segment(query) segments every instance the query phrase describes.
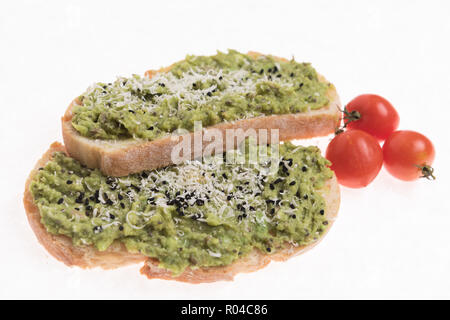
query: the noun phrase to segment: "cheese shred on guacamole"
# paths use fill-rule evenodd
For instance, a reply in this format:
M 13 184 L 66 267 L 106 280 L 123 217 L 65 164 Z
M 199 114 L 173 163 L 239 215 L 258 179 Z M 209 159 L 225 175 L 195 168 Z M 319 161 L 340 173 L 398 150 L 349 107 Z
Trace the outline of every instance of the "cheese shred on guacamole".
M 236 150 L 200 161 L 187 161 L 183 164 L 119 178 L 104 176 L 99 170 L 89 169 L 62 153 L 54 153 L 51 159 L 36 175 L 31 184 L 31 192 L 41 214 L 41 221 L 50 234 L 63 235 L 71 238 L 75 246 L 93 245 L 99 250 L 105 250 L 115 241 L 123 242 L 128 250 L 158 259 L 163 267 L 178 275 L 187 267 L 194 268 L 227 265 L 255 249 L 271 254 L 289 245 L 307 245 L 317 240 L 327 227 L 325 202 L 319 191 L 332 176 L 328 161 L 322 157 L 317 147 L 297 147 L 289 143 L 280 145 L 277 157 L 271 155 L 272 147 L 261 146 L 253 148 L 266 148 L 267 157 L 259 159 L 257 165 L 245 160 L 231 165 L 227 159 L 239 156 L 248 159 L 248 149 Z M 275 170 L 270 170 L 275 160 Z

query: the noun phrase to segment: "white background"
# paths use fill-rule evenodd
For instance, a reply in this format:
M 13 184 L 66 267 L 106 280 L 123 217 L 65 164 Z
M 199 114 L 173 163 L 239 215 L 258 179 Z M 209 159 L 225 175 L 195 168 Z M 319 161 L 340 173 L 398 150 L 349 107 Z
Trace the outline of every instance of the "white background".
M 149 299 L 196 298 L 450 298 L 450 208 L 449 204 L 450 170 L 449 126 L 450 90 L 450 1 L 262 1 L 92 1 L 10 1 L 0 3 L 0 178 L 1 221 L 0 236 L 0 298 L 145 298 Z M 139 274 L 139 265 L 111 271 L 68 268 L 48 255 L 38 243 L 26 220 L 22 199 L 25 179 L 37 160 L 53 141 L 61 141 L 60 118 L 69 102 L 95 81 L 110 81 L 118 75 L 142 74 L 145 70 L 168 65 L 183 58 L 185 54 L 209 54 L 229 48 L 245 51 L 253 50 L 313 63 L 317 70 L 335 84 L 344 104 L 358 94 L 370 92 L 385 96 L 394 104 L 401 116 L 400 128 L 421 131 L 433 140 L 437 153 L 435 166 L 438 179 L 434 181 L 400 182 L 383 170 L 373 184 L 364 189 L 354 190 L 342 188 L 342 203 L 338 220 L 322 243 L 312 251 L 284 263 L 275 263 L 256 273 L 237 276 L 234 282 L 197 285 L 147 279 Z

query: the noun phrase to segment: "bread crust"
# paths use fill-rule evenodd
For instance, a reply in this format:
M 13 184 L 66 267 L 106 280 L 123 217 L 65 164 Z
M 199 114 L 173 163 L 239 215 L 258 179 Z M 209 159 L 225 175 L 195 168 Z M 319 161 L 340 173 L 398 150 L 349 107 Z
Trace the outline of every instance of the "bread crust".
M 183 139 L 190 139 L 185 141 L 193 141 L 194 133 L 190 133 L 182 135 L 165 137 L 152 141 L 140 141 L 132 139 L 118 141 L 90 139 L 82 136 L 72 127 L 72 108 L 74 104 L 82 104 L 76 98 L 68 107 L 62 119 L 62 130 L 64 142 L 69 155 L 91 168 L 98 168 L 107 175 L 114 176 L 123 176 L 133 173 L 159 168 L 173 164 L 171 157 L 172 149 Z M 295 114 L 275 115 L 253 118 L 218 124 L 204 129 L 201 134 L 206 135 L 214 130 L 219 130 L 225 138 L 226 129 L 242 129 L 244 133 L 243 138 L 249 135 L 244 131 L 250 129 L 263 129 L 270 130 L 279 129 L 279 141 L 308 138 L 330 134 L 339 126 L 340 118 L 340 100 L 334 86 L 330 85 L 327 94 L 330 103 L 321 109 Z M 197 154 L 202 154 L 210 143 L 203 142 L 203 148 L 199 151 L 191 147 L 192 152 L 188 155 L 183 155 L 184 159 L 192 158 Z M 167 72 L 172 66 L 155 71 L 151 70 L 146 72 L 146 76 L 150 77 L 159 72 Z M 226 145 L 226 139 L 223 139 L 223 146 L 216 151 L 221 152 L 227 149 L 236 148 L 236 144 Z M 328 83 L 324 77 L 319 74 L 319 80 L 323 82 Z M 258 142 L 262 144 L 270 142 L 270 133 L 268 139 Z M 262 54 L 249 52 L 251 56 L 255 57 Z M 276 58 L 285 61 L 287 59 Z
M 74 247 L 70 238 L 62 235 L 53 235 L 48 233 L 41 221 L 39 209 L 35 204 L 30 189 L 30 184 L 39 168 L 45 165 L 55 151 L 66 152 L 64 146 L 59 143 L 55 142 L 37 163 L 27 179 L 25 189 L 23 201 L 29 223 L 38 240 L 51 255 L 68 266 L 77 266 L 83 268 L 100 267 L 104 269 L 111 269 L 135 263 L 146 261 L 140 273 L 151 279 L 162 279 L 193 283 L 200 283 L 220 281 L 231 281 L 236 274 L 256 271 L 266 266 L 272 261 L 283 261 L 300 254 L 314 247 L 325 235 L 331 227 L 337 215 L 340 202 L 340 195 L 339 186 L 335 177 L 329 180 L 321 191 L 325 200 L 326 215 L 330 225 L 317 241 L 307 246 L 290 246 L 272 255 L 268 255 L 256 250 L 244 257 L 227 266 L 219 267 L 211 267 L 195 269 L 187 268 L 179 277 L 173 277 L 170 271 L 158 267 L 158 259 L 150 258 L 140 254 L 128 252 L 124 245 L 119 242 L 115 242 L 106 251 L 99 251 L 92 246 Z

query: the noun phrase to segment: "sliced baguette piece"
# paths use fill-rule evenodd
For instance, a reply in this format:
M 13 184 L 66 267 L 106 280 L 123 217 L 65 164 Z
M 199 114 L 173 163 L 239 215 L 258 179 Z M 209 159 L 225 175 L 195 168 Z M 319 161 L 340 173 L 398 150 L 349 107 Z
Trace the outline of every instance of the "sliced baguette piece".
M 172 149 L 183 139 L 190 137 L 189 141 L 193 141 L 194 132 L 175 137 L 170 136 L 151 141 L 141 141 L 133 139 L 119 140 L 108 140 L 90 139 L 79 134 L 72 126 L 72 106 L 82 103 L 76 98 L 68 107 L 62 119 L 62 131 L 64 141 L 68 154 L 90 168 L 98 168 L 107 175 L 114 176 L 124 176 L 129 174 L 158 168 L 173 164 L 171 157 Z M 201 134 L 205 135 L 211 130 L 219 130 L 224 136 L 227 129 L 242 129 L 245 133 L 238 138 L 248 137 L 246 130 L 251 129 L 264 129 L 268 130 L 279 129 L 279 140 L 284 141 L 322 136 L 332 133 L 339 126 L 341 105 L 339 97 L 334 86 L 330 84 L 327 94 L 329 105 L 316 110 L 295 114 L 273 115 L 240 120 L 218 124 L 204 129 Z M 209 144 L 203 141 L 202 150 L 195 150 L 192 144 L 191 154 L 184 154 L 182 159 L 192 159 L 194 155 L 202 154 Z M 171 66 L 156 71 L 152 70 L 146 72 L 146 76 L 151 77 L 160 72 L 166 72 L 170 70 Z M 220 152 L 237 147 L 237 143 L 226 146 L 226 139 L 224 138 L 222 148 L 216 151 Z M 319 75 L 319 81 L 329 83 L 323 76 Z M 270 142 L 270 133 L 268 139 L 258 142 L 262 144 Z M 262 54 L 249 52 L 251 56 L 256 57 Z M 283 62 L 287 60 L 282 58 L 276 58 Z
M 199 283 L 221 281 L 231 281 L 236 274 L 252 272 L 267 266 L 272 261 L 283 261 L 300 254 L 312 248 L 322 239 L 326 232 L 322 234 L 318 241 L 306 246 L 290 246 L 276 253 L 269 255 L 256 250 L 244 257 L 227 266 L 193 269 L 189 268 L 179 276 L 173 277 L 171 271 L 158 267 L 158 261 L 140 254 L 128 252 L 124 245 L 119 242 L 115 242 L 105 251 L 99 251 L 92 246 L 74 247 L 70 238 L 63 235 L 53 235 L 47 232 L 41 221 L 41 216 L 38 208 L 35 204 L 30 189 L 30 184 L 39 168 L 44 166 L 50 159 L 54 152 L 66 152 L 64 146 L 59 143 L 55 142 L 37 163 L 27 179 L 24 194 L 24 205 L 29 223 L 38 240 L 51 255 L 68 266 L 77 266 L 83 268 L 90 268 L 99 267 L 105 269 L 111 269 L 135 263 L 146 262 L 140 272 L 150 279 L 160 279 L 173 280 L 191 283 Z M 325 200 L 325 213 L 329 222 L 327 233 L 337 216 L 340 200 L 340 193 L 337 181 L 334 176 L 326 184 L 322 190 L 322 194 Z

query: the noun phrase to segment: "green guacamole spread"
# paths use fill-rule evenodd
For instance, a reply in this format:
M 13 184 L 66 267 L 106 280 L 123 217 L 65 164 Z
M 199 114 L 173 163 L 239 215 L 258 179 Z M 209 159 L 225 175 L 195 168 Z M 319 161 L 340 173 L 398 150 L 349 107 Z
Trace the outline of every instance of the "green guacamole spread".
M 128 78 L 122 77 L 111 83 L 94 83 L 79 99 L 82 105 L 75 105 L 73 109 L 72 125 L 83 136 L 96 139 L 125 139 L 130 138 L 148 140 L 153 140 L 172 133 L 178 129 L 194 131 L 194 121 L 202 121 L 203 128 L 224 122 L 267 115 L 297 113 L 320 108 L 326 106 L 329 102 L 326 93 L 331 84 L 320 82 L 314 68 L 309 63 L 299 63 L 293 60 L 287 61 L 280 61 L 271 56 L 252 57 L 230 49 L 227 53 L 218 52 L 215 56 L 187 56 L 185 60 L 174 64 L 168 73 L 158 73 L 151 78 L 134 75 Z
M 227 265 L 256 248 L 268 254 L 276 252 L 287 245 L 305 245 L 315 241 L 327 227 L 326 211 L 324 200 L 319 191 L 332 176 L 328 161 L 322 157 L 317 147 L 297 147 L 289 143 L 280 145 L 279 157 L 269 157 L 255 165 L 246 162 L 231 164 L 223 160 L 237 154 L 245 157 L 249 151 L 236 150 L 204 161 L 188 161 L 179 165 L 118 178 L 104 176 L 99 170 L 89 169 L 62 153 L 54 153 L 51 161 L 38 171 L 30 187 L 35 202 L 40 210 L 42 223 L 50 233 L 71 237 L 75 246 L 93 245 L 99 250 L 105 250 L 116 240 L 123 242 L 129 251 L 141 253 L 158 259 L 163 267 L 172 271 L 175 275 L 180 274 L 187 266 L 192 268 Z M 274 160 L 278 164 L 273 171 L 267 170 Z

